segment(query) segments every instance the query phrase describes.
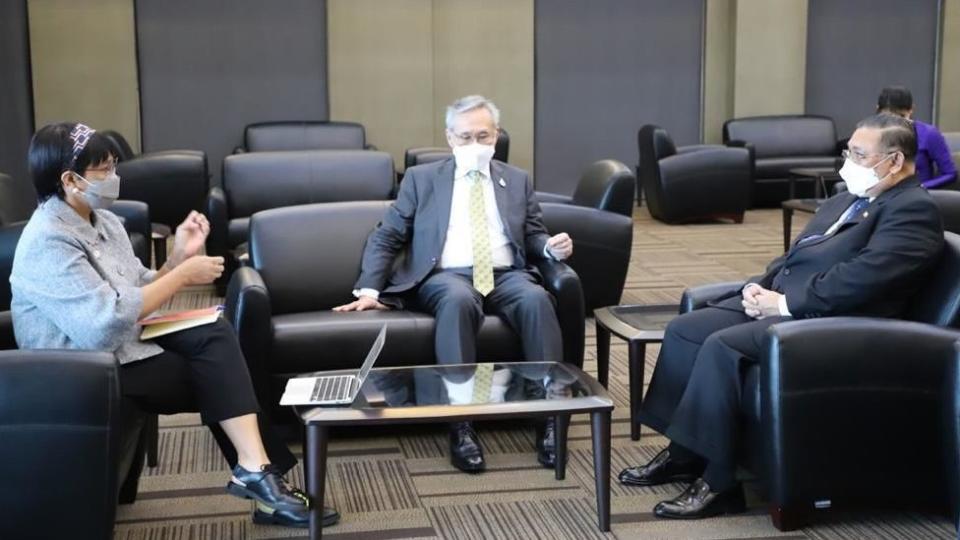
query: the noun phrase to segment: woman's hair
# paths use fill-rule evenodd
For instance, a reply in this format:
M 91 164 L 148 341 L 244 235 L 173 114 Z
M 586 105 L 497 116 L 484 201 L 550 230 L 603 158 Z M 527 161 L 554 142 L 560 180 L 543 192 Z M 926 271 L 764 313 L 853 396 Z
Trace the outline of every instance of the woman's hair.
M 82 174 L 88 167 L 98 165 L 116 154 L 108 138 L 79 123 L 66 122 L 47 125 L 36 132 L 32 138 L 28 153 L 28 166 L 40 203 L 55 195 L 62 199 L 64 195 L 61 177 L 64 171 L 73 171 Z
M 913 108 L 913 99 L 910 90 L 901 86 L 884 87 L 878 97 L 878 103 L 877 108 L 878 112 L 886 112 L 901 113 L 907 111 Z

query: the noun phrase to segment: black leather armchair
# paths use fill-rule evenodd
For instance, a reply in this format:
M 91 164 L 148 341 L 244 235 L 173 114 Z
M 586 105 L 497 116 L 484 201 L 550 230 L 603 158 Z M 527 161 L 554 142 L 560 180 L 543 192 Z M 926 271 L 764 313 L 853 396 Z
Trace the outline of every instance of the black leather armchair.
M 116 169 L 121 179 L 121 198 L 142 201 L 149 204 L 151 222 L 164 225 L 172 230 L 183 221 L 191 211 L 202 211 L 209 188 L 210 181 L 206 153 L 193 150 L 171 150 L 143 154 L 119 163 Z
M 18 488 L 0 493 L 0 503 L 6 511 L 0 522 L 0 538 L 71 538 L 81 530 L 86 538 L 112 538 L 116 503 L 134 502 L 145 455 L 144 416 L 120 397 L 117 362 L 112 355 L 99 352 L 56 350 L 16 350 L 10 307 L 11 294 L 9 278 L 16 246 L 25 223 L 0 226 L 0 431 L 3 442 L 0 446 L 0 475 Z M 57 509 L 55 519 L 50 518 L 51 508 Z
M 227 291 L 225 315 L 235 326 L 262 406 L 277 406 L 286 379 L 295 374 L 320 370 L 358 368 L 381 325 L 387 322 L 390 332 L 377 366 L 429 364 L 435 362 L 433 342 L 434 328 L 432 316 L 412 311 L 401 310 L 336 313 L 330 308 L 353 300 L 351 292 L 359 272 L 365 240 L 386 212 L 389 200 L 319 204 L 275 209 L 254 214 L 250 227 L 250 266 L 236 270 Z M 555 296 L 563 339 L 564 361 L 582 366 L 584 350 L 584 316 L 583 297 L 577 275 L 563 263 L 544 261 L 539 267 L 546 288 Z M 518 360 L 523 357 L 518 338 L 500 318 L 488 315 L 483 322 L 479 338 L 479 357 L 484 361 Z M 278 411 L 277 417 L 289 417 L 289 412 Z
M 742 223 L 744 211 L 749 207 L 751 188 L 751 169 L 749 152 L 744 149 L 727 148 L 717 145 L 697 145 L 678 148 L 664 128 L 653 125 L 645 125 L 638 131 L 638 148 L 639 152 L 638 177 L 649 211 L 654 218 L 667 223 L 677 223 L 721 218 L 730 219 L 737 223 Z
M 239 263 L 233 252 L 248 240 L 250 217 L 257 212 L 274 208 L 315 203 L 360 200 L 384 200 L 392 197 L 396 184 L 396 179 L 391 156 L 385 152 L 353 150 L 315 150 L 311 151 L 255 152 L 227 156 L 224 161 L 223 188 L 215 187 L 210 190 L 207 202 L 207 214 L 211 223 L 211 232 L 207 241 L 207 254 L 225 257 L 230 265 L 218 285 L 225 287 L 230 274 Z
M 838 140 L 833 120 L 829 117 L 809 115 L 779 115 L 738 118 L 725 121 L 723 128 L 723 142 L 729 146 L 747 148 L 750 152 L 753 168 L 754 193 L 752 205 L 757 207 L 774 206 L 779 207 L 779 203 L 788 198 L 788 181 L 791 169 L 817 167 L 836 167 L 840 160 L 840 151 L 845 143 Z M 800 186 L 799 196 L 813 197 L 812 183 L 806 193 L 807 186 Z
M 405 151 L 404 162 L 404 168 L 406 169 L 414 166 L 442 160 L 452 156 L 452 150 L 447 146 L 431 146 L 427 147 L 418 147 L 410 148 Z M 508 163 L 510 144 L 510 137 L 508 132 L 502 128 L 499 128 L 493 159 L 506 163 Z
M 741 405 L 743 416 L 742 465 L 757 474 L 768 496 L 772 521 L 781 530 L 797 529 L 817 510 L 859 503 L 940 506 L 951 500 L 950 512 L 956 512 L 958 431 L 957 360 L 954 349 L 960 302 L 960 236 L 946 232 L 946 246 L 935 271 L 908 311 L 911 321 L 852 317 L 819 318 L 781 323 L 770 327 L 760 362 L 746 370 Z M 681 301 L 681 313 L 702 307 L 709 301 L 743 287 L 742 281 L 687 289 Z M 909 437 L 892 436 L 893 425 L 909 430 Z
M 929 193 L 938 205 L 945 230 L 955 233 L 960 234 L 960 192 L 948 190 L 930 190 Z
M 279 121 L 250 124 L 244 129 L 244 145 L 235 149 L 235 153 L 246 152 L 312 150 L 353 150 L 376 149 L 373 145 L 367 144 L 364 125 L 358 123 L 341 121 Z
M 636 186 L 636 179 L 632 171 L 625 165 L 619 161 L 607 159 L 594 162 L 583 173 L 572 196 L 538 191 L 536 195 L 541 203 L 553 203 L 570 204 L 618 213 L 632 219 L 633 197 Z

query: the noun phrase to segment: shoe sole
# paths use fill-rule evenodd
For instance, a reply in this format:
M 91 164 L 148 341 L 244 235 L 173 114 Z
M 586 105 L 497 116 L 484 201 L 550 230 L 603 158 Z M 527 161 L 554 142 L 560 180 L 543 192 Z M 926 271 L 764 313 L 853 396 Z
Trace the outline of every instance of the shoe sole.
M 293 528 L 309 528 L 309 521 L 302 522 L 300 521 L 289 521 L 283 518 L 279 518 L 273 515 L 258 511 L 255 511 L 252 521 L 256 524 L 263 525 L 272 525 L 283 526 Z M 323 528 L 331 527 L 339 522 L 340 516 L 337 515 L 331 518 L 324 519 L 322 525 Z
M 226 491 L 230 494 L 243 499 L 252 499 L 272 508 L 275 508 L 279 510 L 298 511 L 303 509 L 303 505 L 292 505 L 284 503 L 271 503 L 270 501 L 266 501 L 245 487 L 230 481 L 226 487 Z
M 654 515 L 659 518 L 666 519 L 692 520 L 699 519 L 706 519 L 723 515 L 744 513 L 746 509 L 745 501 L 741 500 L 726 503 L 716 510 L 711 512 L 697 515 L 681 515 L 663 514 L 655 512 Z

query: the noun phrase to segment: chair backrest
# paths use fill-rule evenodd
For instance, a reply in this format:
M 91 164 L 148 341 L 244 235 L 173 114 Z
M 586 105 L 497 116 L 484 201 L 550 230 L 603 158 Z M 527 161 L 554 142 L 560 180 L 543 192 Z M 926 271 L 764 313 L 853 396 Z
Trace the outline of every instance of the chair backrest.
M 647 206 L 652 215 L 660 215 L 660 203 L 662 191 L 659 160 L 677 154 L 676 146 L 666 129 L 656 125 L 648 124 L 640 128 L 637 138 L 639 159 L 637 169 L 637 182 L 644 194 Z
M 37 193 L 31 181 L 16 179 L 0 172 L 0 226 L 29 219 L 37 204 Z
M 113 130 L 98 131 L 107 138 L 113 145 L 117 160 L 121 162 L 135 158 L 135 154 L 125 137 L 118 132 Z
M 350 293 L 360 272 L 362 255 L 367 238 L 384 216 L 391 201 L 358 201 L 354 202 L 326 203 L 280 208 L 257 213 L 251 219 L 249 242 L 250 258 L 253 266 L 261 275 L 270 294 L 272 314 L 293 313 L 328 309 L 351 299 Z
M 244 146 L 248 152 L 308 150 L 363 150 L 366 146 L 365 130 L 362 124 L 342 121 L 282 121 L 257 123 L 246 126 L 244 136 Z
M 957 327 L 958 319 L 960 312 L 960 235 L 950 232 L 944 232 L 945 242 L 940 259 L 928 277 L 924 286 L 914 298 L 908 310 L 908 319 L 946 327 Z
M 120 198 L 148 203 L 151 221 L 164 224 L 174 228 L 182 222 L 191 210 L 202 211 L 205 199 L 209 190 L 209 177 L 207 160 L 205 152 L 190 150 L 172 150 L 144 154 L 118 164 L 117 171 L 121 179 Z
M 833 156 L 837 154 L 837 141 L 835 125 L 832 119 L 824 116 L 806 115 L 776 115 L 739 118 L 726 121 L 723 126 L 723 143 L 731 141 L 743 141 L 753 146 L 756 158 L 762 158 L 788 156 Z
M 7 311 L 10 309 L 11 295 L 11 290 L 9 280 L 12 269 L 13 260 L 18 242 L 25 226 L 27 222 L 21 222 L 16 224 L 0 226 L 0 311 Z
M 949 190 L 929 190 L 930 194 L 939 207 L 945 231 L 960 234 L 960 192 Z
M 583 173 L 572 198 L 574 204 L 613 212 L 632 217 L 633 199 L 636 187 L 636 179 L 632 171 L 624 164 L 618 161 L 609 159 L 598 161 L 590 165 Z
M 261 210 L 313 203 L 390 199 L 395 188 L 396 180 L 392 157 L 386 152 L 355 150 L 314 150 L 302 151 L 244 153 L 226 156 L 223 166 L 223 184 L 231 219 L 248 217 Z

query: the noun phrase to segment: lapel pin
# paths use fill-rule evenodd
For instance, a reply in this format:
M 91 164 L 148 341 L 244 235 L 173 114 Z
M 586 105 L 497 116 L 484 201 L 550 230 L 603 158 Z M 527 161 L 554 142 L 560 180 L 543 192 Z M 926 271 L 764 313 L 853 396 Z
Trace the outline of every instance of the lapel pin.
M 864 219 L 865 218 L 869 216 L 869 212 L 867 211 L 866 210 L 863 214 Z
M 501 177 L 499 180 L 499 185 L 502 187 L 506 187 L 506 183 L 504 179 Z

